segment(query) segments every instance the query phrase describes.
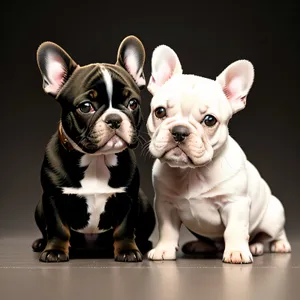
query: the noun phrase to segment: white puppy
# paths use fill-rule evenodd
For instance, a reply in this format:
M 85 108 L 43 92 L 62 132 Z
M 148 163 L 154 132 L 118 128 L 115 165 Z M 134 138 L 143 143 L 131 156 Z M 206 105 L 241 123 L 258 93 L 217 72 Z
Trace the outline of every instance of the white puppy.
M 270 189 L 257 170 L 247 159 L 241 148 L 228 134 L 228 123 L 233 114 L 243 109 L 246 104 L 246 98 L 254 80 L 254 70 L 250 61 L 240 60 L 229 65 L 215 80 L 192 75 L 183 75 L 180 62 L 175 52 L 167 46 L 161 45 L 154 50 L 152 58 L 152 74 L 147 88 L 153 95 L 151 103 L 151 113 L 147 122 L 147 127 L 151 140 L 149 151 L 156 159 L 153 168 L 153 183 L 155 191 L 155 206 L 159 229 L 159 242 L 148 254 L 150 260 L 174 260 L 178 249 L 179 233 L 182 223 L 198 237 L 198 241 L 188 243 L 184 248 L 186 253 L 202 252 L 203 240 L 210 241 L 216 246 L 221 241 L 225 247 L 222 261 L 230 263 L 249 263 L 253 261 L 252 255 L 263 255 L 265 241 L 270 243 L 271 252 L 290 252 L 291 248 L 284 229 L 285 219 L 284 208 L 278 199 L 272 195 Z

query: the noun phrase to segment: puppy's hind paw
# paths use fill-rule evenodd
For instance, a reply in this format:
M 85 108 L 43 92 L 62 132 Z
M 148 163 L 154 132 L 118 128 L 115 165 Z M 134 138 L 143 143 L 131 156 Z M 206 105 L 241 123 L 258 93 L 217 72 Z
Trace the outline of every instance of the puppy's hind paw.
M 271 252 L 276 253 L 290 253 L 291 251 L 291 247 L 290 243 L 286 240 L 276 240 L 271 243 L 271 247 L 270 248 Z
M 262 243 L 256 242 L 258 243 L 254 243 L 250 245 L 250 250 L 252 254 L 252 255 L 257 256 L 263 255 L 264 251 L 264 245 Z
M 148 252 L 148 259 L 151 260 L 157 260 L 155 261 L 164 260 L 176 260 L 176 251 L 179 249 L 173 245 L 170 245 L 166 244 L 164 245 L 157 245 L 157 247 L 153 249 Z
M 182 250 L 183 253 L 185 254 L 189 254 L 206 253 L 210 253 L 217 252 L 217 248 L 213 245 L 208 244 L 201 241 L 190 241 L 192 242 L 187 242 L 187 243 L 183 245 Z
M 46 246 L 46 244 L 47 244 L 45 239 L 41 238 L 36 240 L 32 243 L 32 248 L 34 252 L 39 252 L 43 251 Z

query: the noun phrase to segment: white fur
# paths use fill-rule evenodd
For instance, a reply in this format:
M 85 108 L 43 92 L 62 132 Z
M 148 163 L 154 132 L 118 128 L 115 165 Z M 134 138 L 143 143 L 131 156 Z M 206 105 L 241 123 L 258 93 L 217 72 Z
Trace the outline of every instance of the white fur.
M 105 160 L 105 163 L 107 167 L 111 167 L 119 165 L 118 164 L 117 156 L 113 154 L 109 154 L 111 155 L 106 155 L 104 156 Z
M 103 76 L 104 81 L 105 83 L 108 96 L 109 100 L 109 105 L 110 109 L 112 107 L 112 103 L 113 87 L 113 83 L 112 78 L 108 70 L 106 69 L 102 66 L 101 69 Z
M 117 188 L 112 188 L 108 186 L 108 182 L 110 177 L 110 173 L 107 167 L 110 166 L 115 166 L 118 164 L 116 155 L 112 154 L 106 156 L 102 155 L 94 156 L 88 155 L 84 155 L 81 160 L 80 165 L 83 167 L 88 166 L 85 172 L 84 177 L 81 181 L 81 188 L 71 188 L 67 187 L 63 188 L 63 194 L 75 194 L 79 196 L 85 197 L 88 208 L 88 213 L 90 213 L 90 217 L 87 227 L 77 230 L 78 232 L 91 234 L 92 233 L 99 233 L 103 231 L 98 229 L 99 220 L 100 214 L 104 211 L 105 205 L 109 197 L 116 193 L 120 193 L 125 192 L 125 187 Z
M 158 88 L 159 88 L 167 81 L 173 76 L 177 74 L 182 74 L 182 67 L 179 60 L 177 55 L 172 49 L 165 45 L 159 45 L 154 51 L 152 56 L 151 65 L 151 75 L 147 89 L 153 94 L 155 94 Z
M 284 225 L 285 221 L 284 208 L 278 199 L 272 195 L 270 188 L 253 165 L 247 159 L 242 149 L 228 134 L 228 123 L 234 113 L 245 107 L 246 98 L 253 81 L 253 68 L 250 62 L 240 61 L 232 64 L 219 75 L 216 81 L 192 75 L 173 74 L 174 64 L 170 58 L 173 54 L 165 49 L 160 61 L 155 61 L 156 65 L 170 64 L 169 75 L 164 74 L 161 82 L 151 82 L 150 89 L 155 92 L 151 104 L 151 114 L 148 119 L 147 126 L 151 139 L 149 150 L 157 158 L 153 167 L 153 184 L 155 191 L 155 207 L 159 228 L 159 242 L 147 255 L 151 260 L 176 259 L 180 228 L 182 223 L 196 233 L 218 241 L 224 237 L 225 247 L 222 261 L 232 263 L 252 263 L 252 254 L 259 255 L 263 253 L 262 244 L 265 240 L 271 243 L 271 250 L 275 252 L 291 252 L 291 247 L 285 234 Z M 170 130 L 178 125 L 182 125 L 188 128 L 190 133 L 182 143 L 175 143 Z M 219 122 L 212 129 L 201 122 L 207 113 L 215 116 Z M 250 250 L 249 241 L 259 232 L 267 233 L 271 238 L 256 241 Z M 168 116 L 164 119 L 157 119 L 154 114 L 156 107 L 165 106 Z

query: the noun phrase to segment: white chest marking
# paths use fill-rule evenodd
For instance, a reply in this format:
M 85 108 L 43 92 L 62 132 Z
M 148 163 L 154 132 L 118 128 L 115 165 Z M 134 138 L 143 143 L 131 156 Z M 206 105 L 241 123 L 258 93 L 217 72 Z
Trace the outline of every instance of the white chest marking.
M 94 195 L 85 195 L 87 206 L 87 211 L 90 215 L 89 221 L 87 226 L 81 229 L 75 231 L 82 233 L 87 234 L 99 233 L 105 231 L 103 230 L 99 230 L 98 225 L 99 225 L 100 217 L 101 213 L 104 211 L 106 202 L 107 200 L 107 195 L 96 194 Z
M 113 194 L 125 192 L 125 187 L 117 188 L 113 188 L 108 185 L 108 182 L 110 178 L 110 171 L 108 170 L 108 166 L 116 166 L 118 162 L 115 154 L 95 156 L 85 155 L 81 158 L 80 166 L 83 167 L 88 166 L 84 174 L 84 178 L 81 181 L 81 188 L 71 188 L 67 187 L 63 188 L 63 194 L 73 194 L 85 197 L 88 208 L 86 209 L 90 215 L 88 225 L 84 228 L 76 231 L 84 233 L 97 233 L 101 232 L 98 227 L 101 214 L 104 210 L 107 199 Z

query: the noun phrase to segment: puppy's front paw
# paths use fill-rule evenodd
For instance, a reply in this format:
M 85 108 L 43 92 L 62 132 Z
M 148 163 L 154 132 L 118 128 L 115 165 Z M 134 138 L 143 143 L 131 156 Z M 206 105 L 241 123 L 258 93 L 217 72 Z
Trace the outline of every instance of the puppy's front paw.
M 249 248 L 247 245 L 247 247 L 235 248 L 227 248 L 226 246 L 223 256 L 223 261 L 224 263 L 243 264 L 248 264 L 253 262 L 253 258 Z
M 178 247 L 173 245 L 174 244 L 158 244 L 156 247 L 148 252 L 148 259 L 151 260 L 176 260 L 176 252 L 178 249 Z
M 138 250 L 133 249 L 131 250 L 123 250 L 118 253 L 115 257 L 115 261 L 122 262 L 140 262 L 143 260 L 141 252 Z
M 271 243 L 271 252 L 278 253 L 290 253 L 291 251 L 291 247 L 290 243 L 286 240 L 277 240 Z
M 42 262 L 64 262 L 69 261 L 69 257 L 68 254 L 60 250 L 46 250 L 42 252 L 39 259 Z

